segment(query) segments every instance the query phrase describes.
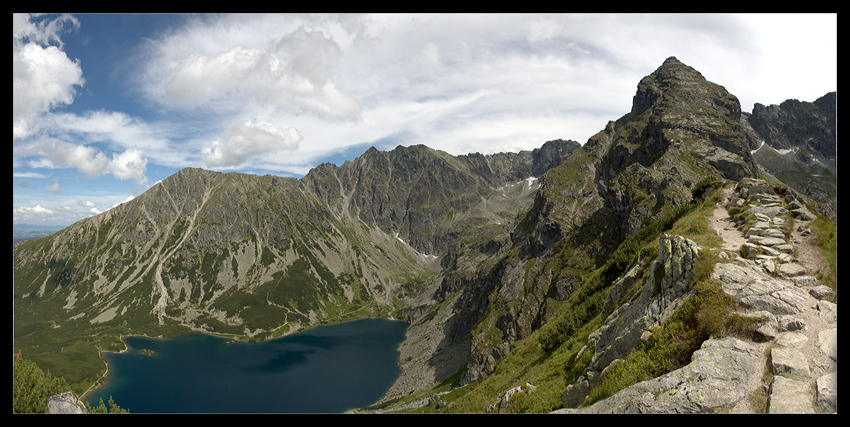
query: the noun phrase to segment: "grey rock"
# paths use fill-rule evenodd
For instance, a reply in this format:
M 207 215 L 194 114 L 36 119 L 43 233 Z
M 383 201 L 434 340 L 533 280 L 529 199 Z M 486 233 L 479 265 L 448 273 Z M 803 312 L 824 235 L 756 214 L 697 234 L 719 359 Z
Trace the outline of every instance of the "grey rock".
M 837 328 L 831 328 L 829 329 L 823 330 L 818 333 L 819 347 L 821 351 L 832 359 L 837 361 Z
M 85 404 L 72 393 L 69 391 L 51 396 L 48 400 L 48 413 L 53 414 L 86 414 L 87 410 Z
M 747 242 L 745 242 L 741 247 L 740 252 L 741 250 L 741 256 L 748 259 L 755 259 L 758 255 L 762 253 L 762 249 L 759 245 Z
M 783 332 L 775 339 L 775 344 L 779 346 L 794 348 L 799 348 L 805 344 L 809 340 L 803 333 L 797 332 Z
M 767 238 L 762 239 L 759 244 L 765 246 L 775 246 L 783 244 L 785 244 L 785 240 L 781 238 L 769 237 L 765 237 Z
M 771 349 L 771 364 L 775 375 L 791 375 L 797 377 L 805 378 L 809 376 L 810 372 L 810 368 L 808 362 L 802 352 L 795 348 L 789 347 L 775 347 Z
M 777 250 L 777 251 L 788 254 L 793 253 L 794 247 L 793 249 L 793 245 L 785 243 L 784 244 L 780 244 L 773 247 Z
M 780 274 L 785 276 L 792 277 L 804 275 L 808 272 L 806 269 L 800 265 L 796 263 L 788 263 L 780 265 L 779 270 Z
M 803 220 L 813 220 L 817 217 L 809 211 L 806 207 L 801 207 L 790 212 L 796 217 Z
M 781 315 L 777 316 L 777 320 L 778 326 L 781 331 L 797 331 L 804 330 L 806 326 L 804 322 L 798 318 L 792 315 Z
M 808 275 L 803 275 L 797 276 L 791 278 L 792 282 L 799 287 L 811 287 L 816 286 L 820 283 L 816 276 Z
M 817 401 L 819 406 L 824 410 L 831 413 L 837 411 L 837 372 L 833 372 L 819 377 L 816 382 L 817 392 Z
M 832 289 L 825 285 L 819 285 L 814 287 L 809 290 L 810 295 L 819 300 L 830 299 L 835 298 L 835 293 Z
M 705 342 L 702 347 L 693 354 L 691 363 L 684 367 L 659 377 L 630 386 L 610 397 L 585 408 L 561 411 L 565 413 L 608 413 L 612 414 L 637 413 L 709 413 L 722 411 L 732 407 L 747 396 L 747 385 L 751 375 L 762 375 L 758 365 L 759 351 L 749 343 L 730 337 L 719 339 L 711 339 Z
M 796 314 L 805 309 L 806 295 L 803 291 L 793 286 L 787 285 L 781 281 L 773 278 L 763 272 L 751 267 L 746 267 L 731 263 L 717 263 L 711 277 L 721 281 L 724 292 L 739 299 L 744 306 L 757 310 L 766 310 L 776 315 L 785 314 Z
M 767 411 L 770 414 L 807 414 L 815 412 L 812 404 L 812 400 L 809 382 L 800 380 L 787 378 L 780 375 L 775 375 L 770 388 L 770 394 Z
M 828 324 L 835 324 L 837 320 L 837 308 L 836 304 L 829 301 L 823 300 L 819 300 L 817 304 L 817 308 L 819 312 L 819 316 L 821 320 Z

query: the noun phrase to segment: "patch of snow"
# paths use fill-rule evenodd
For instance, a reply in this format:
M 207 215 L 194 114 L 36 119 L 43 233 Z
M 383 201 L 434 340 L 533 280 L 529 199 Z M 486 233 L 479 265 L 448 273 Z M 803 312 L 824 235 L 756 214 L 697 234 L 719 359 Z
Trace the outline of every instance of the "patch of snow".
M 765 144 L 766 143 L 762 140 L 758 148 L 751 150 L 751 154 L 754 154 L 762 148 Z

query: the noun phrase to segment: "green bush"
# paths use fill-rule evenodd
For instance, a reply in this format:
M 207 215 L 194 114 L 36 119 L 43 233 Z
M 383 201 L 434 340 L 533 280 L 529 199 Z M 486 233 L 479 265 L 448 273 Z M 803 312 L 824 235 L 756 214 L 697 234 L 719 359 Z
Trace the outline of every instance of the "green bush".
M 63 378 L 53 377 L 49 372 L 45 373 L 33 362 L 23 359 L 19 352 L 13 359 L 13 413 L 47 413 L 47 402 L 50 396 L 71 390 Z
M 44 372 L 33 362 L 23 359 L 20 350 L 13 358 L 13 413 L 47 413 L 47 402 L 50 397 L 71 390 L 64 378 L 54 377 L 48 372 Z M 87 413 L 128 413 L 128 411 L 120 408 L 110 396 L 108 408 L 101 399 L 97 407 L 92 407 L 86 402 Z

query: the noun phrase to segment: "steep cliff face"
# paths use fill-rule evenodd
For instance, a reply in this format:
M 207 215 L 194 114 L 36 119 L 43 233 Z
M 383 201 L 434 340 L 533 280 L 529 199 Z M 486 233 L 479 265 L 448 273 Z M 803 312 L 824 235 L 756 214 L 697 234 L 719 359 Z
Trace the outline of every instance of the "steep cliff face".
M 820 212 L 837 222 L 837 145 L 836 92 L 827 94 L 813 102 L 802 102 L 794 99 L 785 101 L 778 105 L 765 106 L 761 104 L 755 104 L 752 114 L 747 117 L 748 122 L 760 137 L 756 145 L 751 147 L 754 157 L 758 163 L 779 180 L 817 205 Z
M 477 294 L 464 299 L 488 306 L 487 326 L 472 334 L 471 362 L 466 374 L 466 382 L 487 376 L 497 359 L 505 354 L 506 344 L 526 337 L 546 320 L 548 304 L 566 299 L 590 270 L 598 266 L 628 237 L 633 235 L 649 222 L 658 220 L 692 199 L 692 188 L 703 179 L 712 178 L 737 180 L 758 175 L 758 168 L 747 146 L 738 100 L 721 86 L 705 80 L 699 72 L 671 57 L 638 84 L 631 111 L 592 137 L 561 164 L 546 173 L 531 209 L 512 234 L 512 247 L 503 253 L 502 261 L 488 273 L 487 285 L 471 286 L 464 291 Z M 457 330 L 455 336 L 469 331 Z
M 540 149 L 515 153 L 504 153 L 485 156 L 477 153 L 455 157 L 424 146 L 400 147 L 388 152 L 382 152 L 372 148 L 355 160 L 339 166 L 324 164 L 310 172 L 302 181 L 305 188 L 316 194 L 340 215 L 356 217 L 408 243 L 419 252 L 442 257 L 461 236 L 485 235 L 493 231 L 489 225 L 500 226 L 513 221 L 519 211 L 527 206 L 528 197 L 537 187 L 536 179 L 580 146 L 577 142 L 557 140 L 545 143 Z

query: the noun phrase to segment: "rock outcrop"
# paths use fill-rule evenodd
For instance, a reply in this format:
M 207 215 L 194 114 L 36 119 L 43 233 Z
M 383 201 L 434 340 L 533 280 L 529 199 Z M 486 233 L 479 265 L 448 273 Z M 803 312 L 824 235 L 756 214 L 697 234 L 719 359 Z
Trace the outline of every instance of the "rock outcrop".
M 50 397 L 48 401 L 48 413 L 53 414 L 87 414 L 88 412 L 84 403 L 71 392 L 67 391 Z
M 572 408 L 582 404 L 591 388 L 595 386 L 602 371 L 615 361 L 628 355 L 642 340 L 646 339 L 652 328 L 663 323 L 680 307 L 689 296 L 693 268 L 700 249 L 695 243 L 680 236 L 671 236 L 664 234 L 659 238 L 659 257 L 651 264 L 648 278 L 642 286 L 639 296 L 634 300 L 622 305 L 608 316 L 603 326 L 591 334 L 587 344 L 588 350 L 594 352 L 591 361 L 580 378 L 574 383 L 568 386 L 561 396 L 565 407 Z M 618 282 L 608 297 L 618 295 Z M 631 272 L 627 276 L 635 276 Z
M 705 342 L 700 350 L 694 352 L 691 364 L 657 378 L 641 382 L 625 389 L 610 397 L 585 408 L 561 410 L 557 413 L 614 413 L 619 414 L 642 413 L 668 414 L 673 413 L 709 413 L 725 411 L 747 397 L 749 383 L 753 376 L 761 377 L 760 350 L 748 343 L 735 338 L 712 339 Z

